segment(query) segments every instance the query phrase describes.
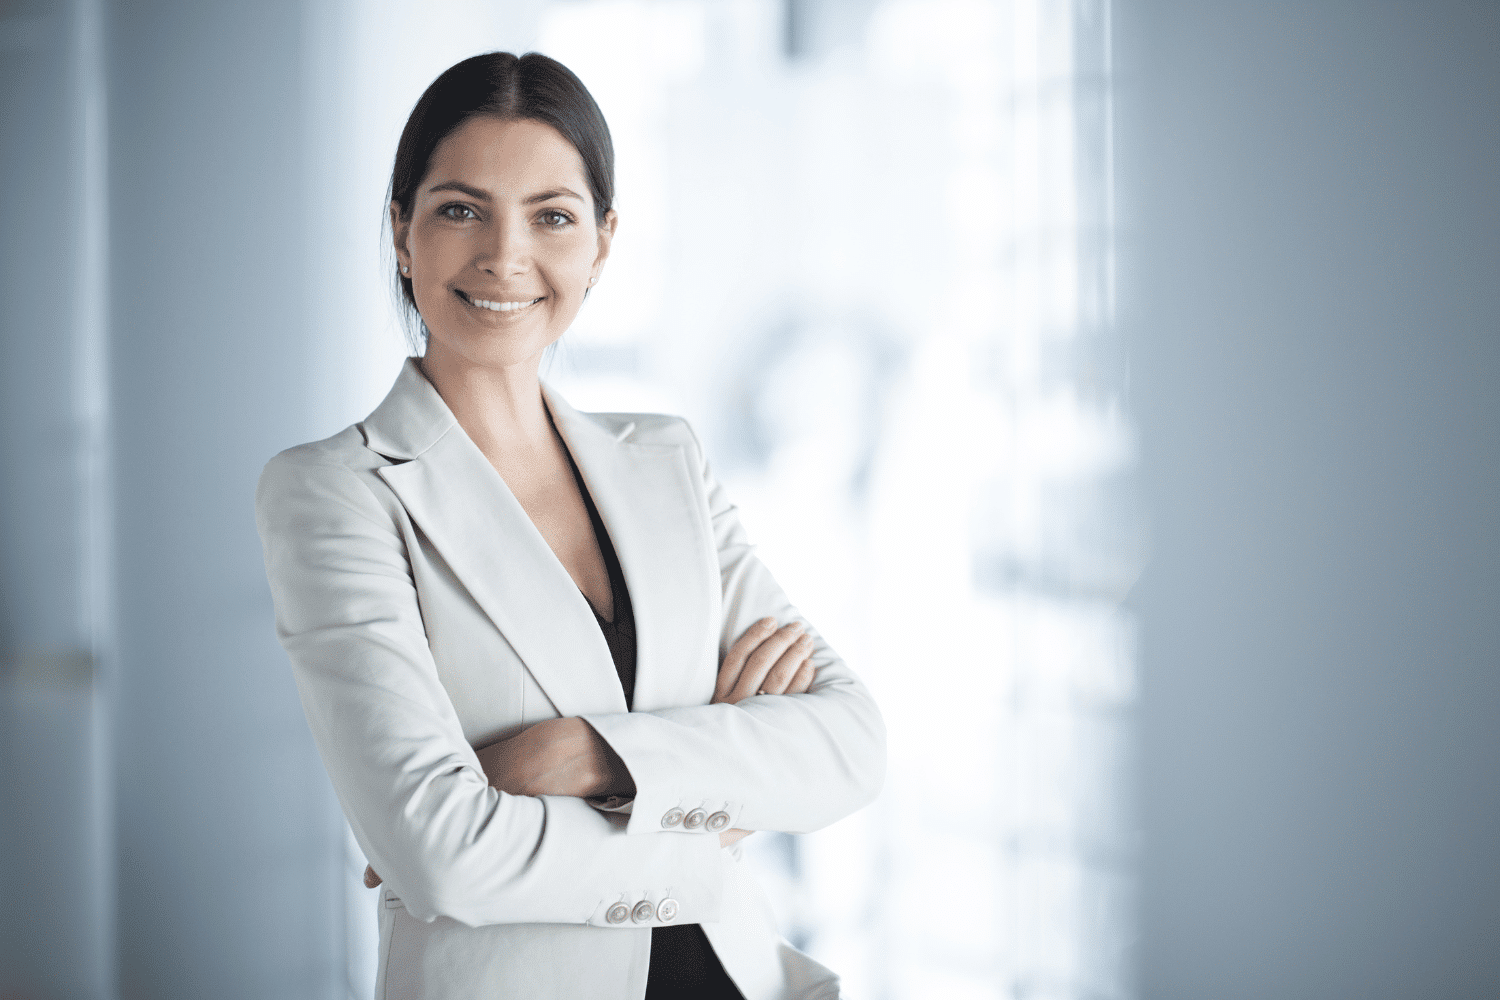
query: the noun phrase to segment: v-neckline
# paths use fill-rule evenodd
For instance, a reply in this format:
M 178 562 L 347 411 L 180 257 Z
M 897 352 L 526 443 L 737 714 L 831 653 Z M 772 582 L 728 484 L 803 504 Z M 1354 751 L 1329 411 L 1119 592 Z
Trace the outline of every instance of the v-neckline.
M 599 623 L 613 627 L 621 615 L 620 592 L 615 579 L 618 569 L 618 554 L 612 559 L 613 546 L 599 513 L 575 460 L 564 442 L 564 448 L 578 489 L 585 506 L 598 552 L 606 572 L 606 581 L 609 588 L 612 617 L 602 615 L 582 587 L 577 588 Z

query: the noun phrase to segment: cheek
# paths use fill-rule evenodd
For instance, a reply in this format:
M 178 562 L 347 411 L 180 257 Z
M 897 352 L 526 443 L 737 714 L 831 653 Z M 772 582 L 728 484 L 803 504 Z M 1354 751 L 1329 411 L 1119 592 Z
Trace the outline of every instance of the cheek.
M 414 264 L 421 266 L 424 273 L 430 277 L 434 271 L 446 269 L 447 265 L 447 258 L 452 257 L 457 249 L 452 234 L 446 234 L 426 229 L 420 229 L 413 232 L 410 244 Z
M 567 241 L 566 246 L 561 248 L 558 257 L 558 266 L 576 281 L 586 282 L 596 254 L 595 240 L 591 234 L 581 234 Z
M 439 305 L 445 295 L 445 286 L 441 275 L 429 264 L 424 267 L 419 264 L 414 268 L 413 281 L 413 291 L 419 310 Z
M 425 238 L 414 233 L 410 245 L 412 257 L 412 280 L 419 307 L 425 299 L 432 299 L 429 305 L 436 304 L 437 297 L 446 295 L 446 284 L 454 269 L 453 260 L 456 255 L 452 240 L 434 239 L 428 234 Z

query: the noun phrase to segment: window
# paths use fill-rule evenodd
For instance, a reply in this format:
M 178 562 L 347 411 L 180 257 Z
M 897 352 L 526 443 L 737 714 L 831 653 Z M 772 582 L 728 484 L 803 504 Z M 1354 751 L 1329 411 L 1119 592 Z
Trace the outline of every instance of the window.
M 427 81 L 456 59 L 488 47 L 542 50 L 575 69 L 599 100 L 616 139 L 621 227 L 606 274 L 544 375 L 582 409 L 666 410 L 691 417 L 770 567 L 808 617 L 870 682 L 890 725 L 891 768 L 885 792 L 872 808 L 813 836 L 758 835 L 746 841 L 791 940 L 842 973 L 851 996 L 895 997 L 1127 997 L 1132 843 L 1128 804 L 1129 724 L 1135 689 L 1131 617 L 1119 606 L 1142 562 L 1131 496 L 1134 443 L 1125 410 L 1128 367 L 1113 330 L 1109 0 L 887 0 L 863 3 L 588 0 L 534 5 L 529 21 L 501 23 L 480 43 L 406 41 L 432 59 L 402 70 L 411 92 L 388 91 L 395 127 Z M 363 143 L 384 163 L 396 137 L 367 130 Z M 370 385 L 371 406 L 389 382 L 384 368 Z

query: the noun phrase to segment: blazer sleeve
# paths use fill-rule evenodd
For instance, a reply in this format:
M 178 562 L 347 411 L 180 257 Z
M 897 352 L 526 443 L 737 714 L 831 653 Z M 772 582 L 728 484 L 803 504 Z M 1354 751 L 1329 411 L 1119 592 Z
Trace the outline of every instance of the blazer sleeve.
M 584 717 L 623 759 L 637 786 L 628 831 L 643 834 L 668 828 L 710 834 L 725 827 L 803 833 L 822 828 L 872 801 L 882 785 L 886 762 L 886 735 L 883 720 L 866 686 L 809 624 L 807 632 L 814 640 L 815 679 L 808 693 L 786 696 L 754 696 L 740 702 Z M 723 487 L 716 482 L 695 436 L 688 430 L 693 460 L 700 475 L 719 563 L 722 598 L 718 661 L 748 626 L 768 615 L 782 622 L 801 617 L 756 554 Z M 704 822 L 680 822 L 698 809 Z
M 442 915 L 469 924 L 543 922 L 632 927 L 606 918 L 609 909 L 672 896 L 679 904 L 677 923 L 717 919 L 724 865 L 716 839 L 628 836 L 622 817 L 601 814 L 578 798 L 513 796 L 491 788 L 440 681 L 426 636 L 403 537 L 394 516 L 353 469 L 292 450 L 270 461 L 258 484 L 256 511 L 281 641 L 289 655 L 308 722 L 346 816 L 363 851 L 412 915 L 428 921 Z

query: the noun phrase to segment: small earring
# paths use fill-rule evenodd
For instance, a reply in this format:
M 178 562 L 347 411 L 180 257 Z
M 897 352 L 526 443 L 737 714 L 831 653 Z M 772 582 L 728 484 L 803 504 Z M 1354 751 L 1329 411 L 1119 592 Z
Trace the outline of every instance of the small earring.
M 401 271 L 403 275 L 409 274 L 409 267 L 405 265 L 401 266 Z
M 593 276 L 591 276 L 589 280 L 589 284 L 592 285 L 596 282 L 597 278 Z

